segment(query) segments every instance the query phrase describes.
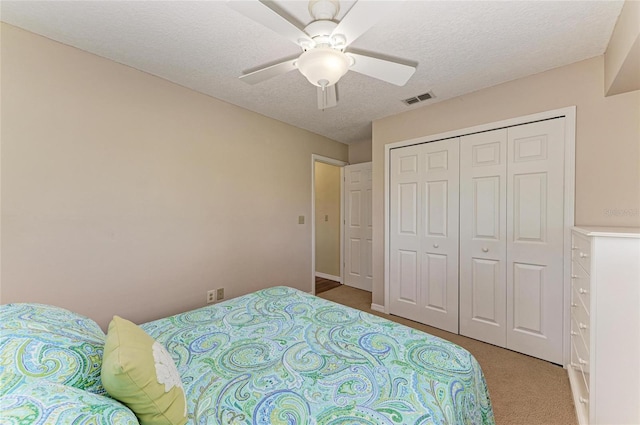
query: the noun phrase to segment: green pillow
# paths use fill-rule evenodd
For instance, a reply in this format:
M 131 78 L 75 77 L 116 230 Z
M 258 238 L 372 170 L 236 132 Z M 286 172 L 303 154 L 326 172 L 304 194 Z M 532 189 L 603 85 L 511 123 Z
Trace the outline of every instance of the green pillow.
M 125 404 L 137 415 L 141 425 L 154 424 L 185 424 L 187 420 L 186 399 L 179 373 L 170 355 L 163 346 L 130 321 L 115 316 L 109 325 L 104 351 L 101 378 L 104 387 L 111 396 Z

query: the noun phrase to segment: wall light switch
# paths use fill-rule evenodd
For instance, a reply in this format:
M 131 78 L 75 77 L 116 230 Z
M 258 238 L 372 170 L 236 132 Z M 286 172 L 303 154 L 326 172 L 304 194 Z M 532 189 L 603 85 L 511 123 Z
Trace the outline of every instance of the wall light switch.
M 298 217 L 298 224 L 304 224 L 305 222 L 305 216 L 302 215 Z
M 327 222 L 328 222 L 328 215 L 325 215 L 325 217 L 324 221 Z

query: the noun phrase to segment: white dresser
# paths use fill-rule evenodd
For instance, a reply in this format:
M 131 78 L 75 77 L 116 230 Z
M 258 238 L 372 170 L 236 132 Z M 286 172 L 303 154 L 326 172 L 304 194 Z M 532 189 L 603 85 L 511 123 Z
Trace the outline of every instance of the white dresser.
M 579 424 L 640 424 L 640 228 L 574 227 L 572 231 L 571 346 L 571 363 L 567 366 Z

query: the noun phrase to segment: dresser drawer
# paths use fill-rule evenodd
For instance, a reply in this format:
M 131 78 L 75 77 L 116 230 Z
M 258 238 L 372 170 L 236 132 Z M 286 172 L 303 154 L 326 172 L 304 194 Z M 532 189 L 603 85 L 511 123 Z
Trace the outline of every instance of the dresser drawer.
M 590 392 L 587 384 L 588 380 L 581 371 L 581 369 L 572 366 L 569 371 L 569 378 L 574 398 L 574 403 L 578 417 L 578 421 L 581 425 L 589 423 L 589 410 Z M 574 349 L 572 345 L 572 355 L 573 357 Z
M 583 368 L 581 369 L 588 371 L 589 365 L 590 355 L 589 350 L 588 341 L 583 338 L 584 334 L 577 329 L 577 321 L 574 320 L 572 324 L 572 329 L 571 340 L 573 345 L 574 343 L 576 353 L 580 358 L 571 359 L 573 360 Z
M 572 259 L 582 266 L 588 275 L 590 273 L 591 257 L 591 247 L 590 240 L 575 233 L 573 233 L 572 238 Z
M 585 342 L 585 345 L 588 350 L 590 342 L 590 317 L 583 305 L 579 295 L 575 289 L 572 292 L 572 298 L 571 315 L 572 319 L 571 326 L 571 330 L 577 332 Z
M 577 339 L 572 339 L 572 366 L 576 373 L 576 377 L 580 383 L 580 396 L 588 400 L 590 391 L 589 386 L 589 366 L 588 361 L 583 359 L 579 353 L 580 349 L 579 347 L 581 342 Z M 582 404 L 586 404 L 583 399 Z
M 585 308 L 587 313 L 590 313 L 590 278 L 580 265 L 576 261 L 572 261 L 572 273 L 571 277 L 572 287 L 575 291 L 577 295 L 577 299 L 581 300 Z
M 587 398 L 589 397 L 590 389 L 589 384 L 590 386 L 589 377 L 589 368 L 588 364 L 584 365 L 577 363 L 572 363 L 573 367 L 576 372 L 577 376 L 581 382 L 581 386 L 583 389 L 581 392 L 584 397 Z M 575 353 L 575 348 L 574 351 Z

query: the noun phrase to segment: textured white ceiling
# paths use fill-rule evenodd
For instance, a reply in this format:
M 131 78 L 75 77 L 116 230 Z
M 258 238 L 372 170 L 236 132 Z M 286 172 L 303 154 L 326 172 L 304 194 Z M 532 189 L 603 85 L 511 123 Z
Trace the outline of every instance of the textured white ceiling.
M 371 138 L 371 121 L 376 119 L 603 54 L 623 4 L 619 1 L 406 1 L 351 45 L 352 49 L 417 63 L 417 71 L 405 87 L 399 87 L 353 72 L 347 73 L 338 84 L 339 102 L 337 107 L 321 111 L 316 108 L 316 89 L 295 71 L 252 86 L 237 79 L 241 73 L 299 55 L 300 51 L 296 45 L 229 8 L 224 1 L 1 1 L 1 18 L 5 22 L 150 73 L 198 91 L 344 143 L 353 143 Z M 306 1 L 277 1 L 272 6 L 287 13 L 303 26 L 310 21 Z M 408 107 L 401 100 L 428 91 L 435 93 L 435 99 Z M 355 1 L 343 1 L 338 19 L 344 15 Z

